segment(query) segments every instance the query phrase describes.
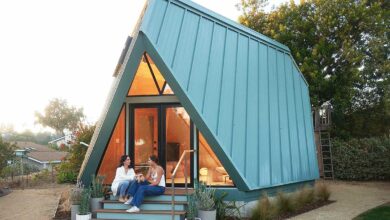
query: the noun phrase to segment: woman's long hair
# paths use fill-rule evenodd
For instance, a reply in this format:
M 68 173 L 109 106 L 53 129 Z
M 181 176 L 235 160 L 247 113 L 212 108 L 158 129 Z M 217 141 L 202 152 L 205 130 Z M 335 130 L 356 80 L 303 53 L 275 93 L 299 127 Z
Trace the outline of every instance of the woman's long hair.
M 129 155 L 122 155 L 120 159 L 120 162 L 118 167 L 120 167 L 124 166 L 124 163 L 128 156 L 130 159 Z M 127 167 L 130 168 L 130 165 Z
M 155 155 L 150 155 L 150 157 L 149 157 L 151 161 L 155 162 L 158 166 L 159 165 L 158 161 L 158 157 Z

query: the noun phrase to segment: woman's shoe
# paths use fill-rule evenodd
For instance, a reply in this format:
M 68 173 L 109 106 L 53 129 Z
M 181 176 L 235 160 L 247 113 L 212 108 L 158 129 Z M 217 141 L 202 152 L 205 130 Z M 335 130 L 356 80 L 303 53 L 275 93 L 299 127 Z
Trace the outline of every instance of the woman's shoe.
M 125 211 L 131 213 L 140 212 L 140 209 L 138 207 L 134 206 L 129 209 Z
M 127 201 L 123 198 L 125 197 L 120 196 L 118 200 L 120 202 L 125 202 Z
M 131 195 L 128 200 L 125 202 L 123 203 L 126 205 L 130 205 L 131 201 L 132 203 L 133 198 Z

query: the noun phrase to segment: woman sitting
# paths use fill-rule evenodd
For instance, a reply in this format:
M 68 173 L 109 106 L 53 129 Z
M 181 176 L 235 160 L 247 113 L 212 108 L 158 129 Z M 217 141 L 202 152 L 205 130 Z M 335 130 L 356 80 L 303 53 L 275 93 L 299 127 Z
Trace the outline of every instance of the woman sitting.
M 112 190 L 114 196 L 119 196 L 119 200 L 120 202 L 124 202 L 129 198 L 126 198 L 128 193 L 129 185 L 131 185 L 134 181 L 135 183 L 135 173 L 133 168 L 130 168 L 130 165 L 131 161 L 129 156 L 127 155 L 123 155 L 120 160 L 120 164 L 116 170 L 116 174 L 111 186 L 111 190 Z
M 125 211 L 130 212 L 139 212 L 140 210 L 139 208 L 143 201 L 145 196 L 155 196 L 162 195 L 165 191 L 165 178 L 164 171 L 162 167 L 158 165 L 158 161 L 157 156 L 153 155 L 149 157 L 148 163 L 150 167 L 145 178 L 142 174 L 137 176 L 137 181 L 132 184 L 129 189 L 129 193 L 130 197 L 128 201 L 125 204 L 131 205 L 132 207 Z

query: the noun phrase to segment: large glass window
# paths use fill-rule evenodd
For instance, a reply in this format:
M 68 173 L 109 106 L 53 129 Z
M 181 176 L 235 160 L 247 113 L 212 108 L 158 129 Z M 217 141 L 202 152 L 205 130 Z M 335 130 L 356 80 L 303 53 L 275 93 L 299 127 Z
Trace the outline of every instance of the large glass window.
M 190 118 L 186 111 L 185 111 L 183 107 L 167 107 L 166 110 L 166 178 L 168 183 L 171 183 L 171 178 L 173 171 L 177 164 L 183 152 L 190 149 Z M 187 180 L 188 185 L 191 182 L 190 173 L 191 168 L 190 163 L 192 154 L 187 154 L 187 158 L 186 169 L 185 168 L 185 161 L 184 159 L 181 165 L 180 165 L 175 178 L 175 183 L 185 183 L 185 175 L 184 171 L 186 170 Z
M 233 186 L 233 182 L 225 169 L 222 165 L 217 157 L 206 140 L 200 132 L 198 132 L 199 162 L 199 181 L 205 182 L 209 185 L 216 186 Z
M 164 95 L 170 95 L 174 94 L 172 90 L 159 70 L 156 65 L 149 56 L 148 54 L 144 53 L 135 76 L 128 93 L 128 96 Z
M 111 184 L 115 176 L 116 169 L 119 164 L 121 156 L 125 154 L 125 107 L 123 107 L 116 123 L 115 127 L 109 142 L 102 161 L 98 171 L 98 175 L 102 175 L 106 177 L 104 181 L 105 184 Z

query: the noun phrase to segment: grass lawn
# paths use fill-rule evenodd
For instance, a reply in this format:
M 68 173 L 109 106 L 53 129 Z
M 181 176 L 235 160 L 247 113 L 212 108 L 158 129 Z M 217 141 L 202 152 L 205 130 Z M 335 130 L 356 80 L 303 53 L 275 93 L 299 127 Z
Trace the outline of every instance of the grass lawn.
M 386 219 L 390 219 L 390 203 L 387 203 L 382 205 L 367 211 L 354 218 L 354 220 L 375 220 Z

